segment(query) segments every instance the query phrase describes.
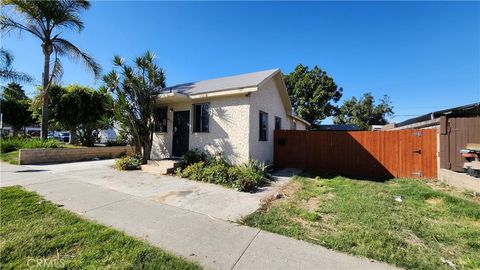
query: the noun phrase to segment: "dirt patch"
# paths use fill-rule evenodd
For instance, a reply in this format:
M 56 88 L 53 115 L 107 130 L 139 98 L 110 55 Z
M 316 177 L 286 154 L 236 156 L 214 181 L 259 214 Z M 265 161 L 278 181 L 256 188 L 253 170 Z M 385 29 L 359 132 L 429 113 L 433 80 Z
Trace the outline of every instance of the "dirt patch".
M 172 197 L 175 197 L 180 196 L 178 197 L 186 196 L 193 192 L 194 191 L 172 191 L 162 196 L 155 198 L 155 201 L 162 203 L 165 203 L 167 200 L 168 199 Z
M 439 180 L 430 180 L 432 181 L 427 181 L 426 184 L 435 190 L 444 192 L 452 196 L 453 196 L 471 201 L 478 203 L 480 203 L 480 193 L 471 191 L 465 191 L 465 190 L 450 186 Z
M 301 189 L 301 184 L 298 183 L 294 181 L 290 181 L 289 183 L 282 187 L 274 194 L 273 194 L 261 200 L 261 207 L 258 209 L 261 211 L 267 211 L 275 204 L 284 201 L 288 200 L 290 198 Z M 282 197 L 278 198 L 276 197 L 277 193 Z
M 440 198 L 430 198 L 426 200 L 427 203 L 433 205 L 437 205 L 442 203 L 444 201 Z
M 308 200 L 305 205 L 305 208 L 309 211 L 315 212 L 319 207 L 320 201 L 317 197 L 313 197 Z
M 424 241 L 417 236 L 414 232 L 407 230 L 405 232 L 404 230 L 405 237 L 405 241 L 410 244 L 417 246 L 425 246 L 425 245 Z

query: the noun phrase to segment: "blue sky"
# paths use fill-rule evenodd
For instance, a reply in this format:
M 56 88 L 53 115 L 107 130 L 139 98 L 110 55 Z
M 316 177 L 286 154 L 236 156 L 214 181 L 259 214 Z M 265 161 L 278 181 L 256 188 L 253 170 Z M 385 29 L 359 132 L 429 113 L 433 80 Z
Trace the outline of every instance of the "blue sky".
M 116 53 L 129 60 L 149 49 L 157 55 L 157 63 L 166 70 L 168 85 L 279 67 L 285 73 L 291 72 L 299 62 L 312 67 L 316 65 L 327 71 L 344 90 L 343 99 L 361 95 L 368 90 L 379 98 L 385 94 L 390 95 L 396 115 L 391 121 L 399 122 L 412 116 L 450 107 L 480 101 L 480 2 L 231 2 L 107 2 L 92 2 L 92 8 L 81 15 L 85 22 L 85 29 L 82 33 L 64 32 L 65 36 L 99 61 L 105 73 L 112 69 L 111 60 Z M 2 46 L 10 50 L 15 56 L 15 68 L 27 72 L 40 81 L 43 62 L 39 41 L 26 34 L 19 36 L 13 34 L 2 38 Z M 84 70 L 82 66 L 64 59 L 64 84 L 77 83 L 99 87 L 101 81 L 94 81 L 93 76 Z M 27 91 L 33 93 L 34 86 L 26 86 Z

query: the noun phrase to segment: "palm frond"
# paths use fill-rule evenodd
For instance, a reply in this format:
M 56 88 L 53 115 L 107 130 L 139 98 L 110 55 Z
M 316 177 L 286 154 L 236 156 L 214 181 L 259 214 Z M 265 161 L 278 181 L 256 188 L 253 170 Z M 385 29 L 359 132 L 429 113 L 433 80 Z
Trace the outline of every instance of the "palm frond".
M 26 25 L 16 21 L 9 17 L 4 15 L 0 15 L 0 31 L 4 33 L 8 33 L 12 31 L 26 31 L 36 36 L 42 40 L 44 40 L 43 36 L 42 35 L 34 25 Z
M 13 70 L 0 70 L 0 80 L 7 82 L 20 82 L 29 83 L 33 81 L 33 78 L 27 74 L 22 72 L 20 72 Z
M 55 54 L 53 66 L 49 81 L 49 85 L 53 84 L 54 83 L 58 83 L 63 75 L 63 67 L 61 63 L 60 59 L 58 56 L 58 52 L 59 51 L 55 50 Z
M 3 48 L 0 48 L 0 80 L 8 82 L 22 82 L 29 83 L 33 81 L 32 77 L 25 73 L 16 71 L 12 66 L 14 59 L 13 55 L 10 52 Z
M 60 38 L 55 38 L 57 39 L 53 40 L 54 47 L 58 52 L 59 55 L 64 55 L 75 61 L 81 60 L 87 69 L 91 70 L 97 79 L 100 75 L 101 71 L 101 67 L 94 59 L 84 52 L 68 41 L 64 39 Z
M 14 58 L 12 54 L 10 52 L 3 48 L 0 48 L 0 61 L 2 65 L 1 68 L 4 69 L 8 69 L 12 65 Z

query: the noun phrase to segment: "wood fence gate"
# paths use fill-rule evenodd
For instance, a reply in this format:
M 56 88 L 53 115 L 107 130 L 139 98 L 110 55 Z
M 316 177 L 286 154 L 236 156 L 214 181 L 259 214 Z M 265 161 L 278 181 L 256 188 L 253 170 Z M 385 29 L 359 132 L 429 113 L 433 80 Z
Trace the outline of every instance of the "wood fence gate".
M 443 168 L 455 171 L 464 172 L 463 165 L 465 161 L 460 153 L 460 149 L 465 148 L 468 143 L 480 143 L 480 117 L 450 117 L 452 118 L 440 117 L 440 167 Z
M 286 167 L 301 168 L 316 172 L 342 175 L 350 177 L 377 178 L 405 177 L 412 178 L 437 178 L 437 132 L 433 129 L 418 130 L 380 131 L 312 131 L 276 130 L 274 137 L 274 164 L 279 167 Z

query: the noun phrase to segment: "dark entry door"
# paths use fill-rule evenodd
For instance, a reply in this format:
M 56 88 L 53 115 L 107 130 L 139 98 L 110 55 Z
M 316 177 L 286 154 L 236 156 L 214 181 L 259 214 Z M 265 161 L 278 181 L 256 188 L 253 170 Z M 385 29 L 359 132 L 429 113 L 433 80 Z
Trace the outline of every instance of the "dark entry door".
M 172 155 L 176 157 L 182 156 L 188 151 L 189 143 L 189 121 L 190 111 L 178 111 L 174 113 L 173 126 L 173 136 Z

